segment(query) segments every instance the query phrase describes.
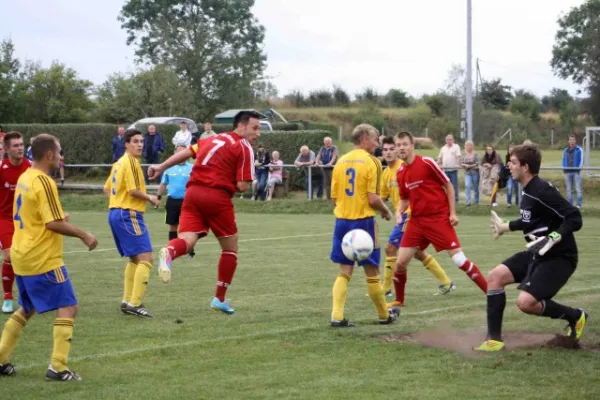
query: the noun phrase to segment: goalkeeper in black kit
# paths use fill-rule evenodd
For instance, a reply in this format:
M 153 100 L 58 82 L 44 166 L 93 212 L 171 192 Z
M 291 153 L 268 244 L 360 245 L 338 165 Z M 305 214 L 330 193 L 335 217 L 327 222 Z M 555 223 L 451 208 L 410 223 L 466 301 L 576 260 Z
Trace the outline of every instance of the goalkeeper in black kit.
M 566 283 L 575 270 L 578 262 L 578 252 L 574 235 L 582 226 L 582 218 L 579 210 L 567 201 L 552 184 L 538 177 L 541 161 L 541 152 L 535 144 L 515 146 L 510 159 L 510 171 L 513 179 L 522 185 L 523 190 L 520 208 L 521 218 L 509 222 L 502 219 L 492 210 L 492 226 L 494 239 L 510 231 L 522 231 L 527 243 L 526 250 L 515 254 L 490 271 L 488 276 L 487 309 L 488 335 L 486 341 L 474 350 L 492 352 L 501 350 L 505 346 L 501 335 L 503 315 L 506 303 L 505 286 L 519 282 L 521 291 L 517 299 L 517 307 L 524 313 L 556 319 L 562 319 L 568 322 L 566 333 L 572 340 L 577 341 L 581 338 L 589 314 L 585 311 L 560 304 L 551 300 Z

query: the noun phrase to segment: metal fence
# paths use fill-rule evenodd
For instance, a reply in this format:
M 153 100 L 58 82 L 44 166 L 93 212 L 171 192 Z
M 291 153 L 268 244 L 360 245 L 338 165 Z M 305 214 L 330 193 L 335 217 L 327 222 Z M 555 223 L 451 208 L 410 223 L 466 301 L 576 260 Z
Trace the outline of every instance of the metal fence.
M 560 172 L 570 170 L 581 171 L 585 178 L 600 178 L 600 167 L 565 168 L 557 166 L 551 166 L 543 167 L 539 168 L 543 171 L 558 171 Z M 308 200 L 312 200 L 313 196 L 313 190 L 312 173 L 314 168 L 332 168 L 334 167 L 318 166 L 301 166 L 299 167 L 293 164 L 285 164 L 280 167 L 284 168 L 300 170 L 305 168 L 307 177 L 307 182 L 306 186 Z M 62 187 L 63 189 L 76 190 L 103 190 L 103 184 L 88 184 L 82 183 L 78 184 L 66 183 Z M 64 168 L 111 168 L 113 164 L 66 164 Z M 146 186 L 148 190 L 158 190 L 158 184 L 151 184 Z M 142 164 L 142 167 L 148 167 L 153 164 Z

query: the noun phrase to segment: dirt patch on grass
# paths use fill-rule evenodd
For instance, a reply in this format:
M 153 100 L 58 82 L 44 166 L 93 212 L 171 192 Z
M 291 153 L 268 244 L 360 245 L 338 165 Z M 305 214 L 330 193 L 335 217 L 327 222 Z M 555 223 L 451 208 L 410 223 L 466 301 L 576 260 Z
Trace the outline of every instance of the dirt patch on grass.
M 485 334 L 480 332 L 468 331 L 444 330 L 445 331 L 426 332 L 422 332 L 411 334 L 401 334 L 387 335 L 381 338 L 384 342 L 393 343 L 405 343 L 418 344 L 427 347 L 443 349 L 456 351 L 463 355 L 471 357 L 485 353 L 473 351 L 473 348 L 481 344 L 485 339 Z M 555 348 L 600 351 L 600 344 L 596 345 L 575 343 L 566 336 L 542 333 L 520 332 L 507 332 L 503 334 L 503 339 L 506 345 L 503 351 L 507 351 L 523 349 Z

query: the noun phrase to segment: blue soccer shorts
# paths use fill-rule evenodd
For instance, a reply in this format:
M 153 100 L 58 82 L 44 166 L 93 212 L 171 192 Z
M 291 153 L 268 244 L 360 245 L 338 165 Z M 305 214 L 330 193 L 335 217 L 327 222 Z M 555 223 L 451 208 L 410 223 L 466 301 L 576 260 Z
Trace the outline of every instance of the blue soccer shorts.
M 39 314 L 65 307 L 74 306 L 78 304 L 66 267 L 63 266 L 54 270 L 38 275 L 25 276 L 16 274 L 15 278 L 19 292 L 19 303 L 28 314 L 33 308 Z
M 358 262 L 358 266 L 369 265 L 379 267 L 380 261 L 380 252 L 378 226 L 374 217 L 370 217 L 364 219 L 356 220 L 336 219 L 332 242 L 332 248 L 330 258 L 334 263 L 346 265 L 354 265 L 355 261 L 349 259 L 343 254 L 342 247 L 343 237 L 350 231 L 356 229 L 361 229 L 367 232 L 373 239 L 374 245 L 374 249 L 371 255 L 365 260 Z
M 143 253 L 153 252 L 149 233 L 145 225 L 143 217 L 143 213 L 131 210 L 117 208 L 109 209 L 109 215 L 108 219 L 116 246 L 121 256 L 133 257 Z
M 388 243 L 396 247 L 400 247 L 400 244 L 410 217 L 409 214 L 406 213 L 402 215 L 402 219 L 400 223 L 394 226 L 393 230 L 388 239 Z

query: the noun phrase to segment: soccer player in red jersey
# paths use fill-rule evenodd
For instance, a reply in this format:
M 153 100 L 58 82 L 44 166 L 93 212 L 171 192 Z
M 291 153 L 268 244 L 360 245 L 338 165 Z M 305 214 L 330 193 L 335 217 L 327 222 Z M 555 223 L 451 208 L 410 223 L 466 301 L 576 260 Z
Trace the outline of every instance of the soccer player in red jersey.
M 222 251 L 218 266 L 218 278 L 215 296 L 210 307 L 230 315 L 234 312 L 225 299 L 227 288 L 231 284 L 237 265 L 238 235 L 232 199 L 236 191 L 245 192 L 254 178 L 254 153 L 252 147 L 260 136 L 259 113 L 241 110 L 234 119 L 232 132 L 221 134 L 200 140 L 185 150 L 177 153 L 158 166 L 149 167 L 149 177 L 158 176 L 169 167 L 179 164 L 192 157 L 196 158 L 188 184 L 181 211 L 178 238 L 171 240 L 166 247 L 159 251 L 159 275 L 162 281 L 166 283 L 171 279 L 171 261 L 188 253 L 199 239 L 207 235 L 211 229 L 219 241 Z
M 414 138 L 409 132 L 401 132 L 394 139 L 400 158 L 406 163 L 398 168 L 397 178 L 401 201 L 396 216 L 399 223 L 402 219 L 402 215 L 410 205 L 411 211 L 411 219 L 402 239 L 397 257 L 396 270 L 394 274 L 394 283 L 397 297 L 403 296 L 405 287 L 407 266 L 418 250 L 424 250 L 432 243 L 437 252 L 446 250 L 457 267 L 466 273 L 471 280 L 485 293 L 487 293 L 487 282 L 477 266 L 468 259 L 463 252 L 454 227 L 458 224 L 459 220 L 456 214 L 453 186 L 448 178 L 433 159 L 414 154 Z
M 3 253 L 2 274 L 2 282 L 4 294 L 4 299 L 2 308 L 2 312 L 7 313 L 13 313 L 13 289 L 15 277 L 11 263 L 10 252 L 14 230 L 13 213 L 14 194 L 17 182 L 22 173 L 31 166 L 31 162 L 24 157 L 24 143 L 22 135 L 18 132 L 9 132 L 4 135 L 3 143 L 4 151 L 9 155 L 0 162 L 0 247 Z

